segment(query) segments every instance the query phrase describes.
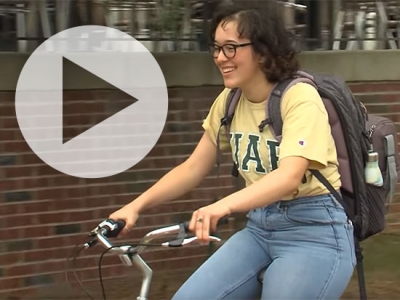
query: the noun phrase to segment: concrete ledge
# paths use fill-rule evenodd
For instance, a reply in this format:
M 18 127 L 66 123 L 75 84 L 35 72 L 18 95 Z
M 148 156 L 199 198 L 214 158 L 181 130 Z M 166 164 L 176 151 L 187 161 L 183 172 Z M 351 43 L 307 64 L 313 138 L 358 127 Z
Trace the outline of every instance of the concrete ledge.
M 319 72 L 335 73 L 342 76 L 347 82 L 374 81 L 400 81 L 400 50 L 383 50 L 381 51 L 320 51 L 304 52 L 300 56 L 302 68 Z M 222 85 L 222 80 L 220 75 L 214 64 L 212 59 L 208 53 L 197 53 L 190 52 L 186 53 L 155 53 L 154 55 L 160 66 L 163 71 L 168 87 L 192 87 L 210 85 Z M 29 56 L 29 53 L 8 53 L 4 52 L 0 54 L 0 90 L 15 90 L 20 72 Z M 108 88 L 109 86 L 91 76 L 87 76 L 86 72 L 77 72 L 75 68 L 71 69 L 66 67 L 65 89 L 89 89 Z M 40 76 L 40 70 L 38 70 L 38 76 Z
M 379 51 L 320 51 L 306 52 L 301 55 L 301 59 L 302 67 L 308 69 L 319 72 L 335 73 L 343 77 L 347 82 L 384 81 L 400 81 L 400 72 L 399 68 L 400 64 L 400 50 L 381 50 Z

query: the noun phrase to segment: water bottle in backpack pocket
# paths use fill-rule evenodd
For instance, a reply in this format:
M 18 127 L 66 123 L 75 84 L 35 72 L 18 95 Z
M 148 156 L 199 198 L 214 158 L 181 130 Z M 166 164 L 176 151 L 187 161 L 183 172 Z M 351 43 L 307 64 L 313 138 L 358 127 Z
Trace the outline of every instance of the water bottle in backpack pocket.
M 383 185 L 383 179 L 381 171 L 378 164 L 378 153 L 372 150 L 368 151 L 368 156 L 367 161 L 365 167 L 365 175 L 366 183 L 375 186 L 379 187 Z

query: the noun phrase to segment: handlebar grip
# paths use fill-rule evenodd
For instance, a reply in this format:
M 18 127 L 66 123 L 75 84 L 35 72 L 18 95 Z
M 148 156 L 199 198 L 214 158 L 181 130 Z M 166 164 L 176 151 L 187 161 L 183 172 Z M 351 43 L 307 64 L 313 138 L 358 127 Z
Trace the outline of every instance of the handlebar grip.
M 217 227 L 222 226 L 220 225 L 228 224 L 229 219 L 228 218 L 226 215 L 225 217 L 221 218 L 217 223 Z M 183 224 L 185 231 L 188 232 L 189 230 L 190 221 L 185 221 Z
M 126 223 L 124 220 L 117 220 L 116 222 L 118 225 L 116 229 L 110 233 L 113 235 L 109 237 L 115 237 L 121 232 L 124 227 L 125 227 Z
M 183 224 L 185 232 L 188 232 L 189 230 L 190 221 L 185 221 Z
M 104 236 L 109 238 L 113 238 L 118 236 L 118 235 L 122 230 L 125 227 L 126 223 L 124 220 L 117 220 L 115 221 L 110 219 L 103 222 L 105 223 L 103 228 L 105 229 L 105 233 L 103 233 Z

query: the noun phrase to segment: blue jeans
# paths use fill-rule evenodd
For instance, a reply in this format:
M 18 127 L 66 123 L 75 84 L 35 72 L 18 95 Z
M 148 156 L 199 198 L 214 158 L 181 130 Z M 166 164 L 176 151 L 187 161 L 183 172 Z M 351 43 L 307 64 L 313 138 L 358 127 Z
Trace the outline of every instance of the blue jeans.
M 187 280 L 174 296 L 172 300 L 188 300 L 199 299 L 203 300 L 224 299 L 262 299 L 281 300 L 298 299 L 306 300 L 321 299 L 339 299 L 346 288 L 352 275 L 356 263 L 354 247 L 352 223 L 348 220 L 343 208 L 333 196 L 329 195 L 304 198 L 289 201 L 281 201 L 268 206 L 250 211 L 246 227 L 233 235 Z M 263 284 L 258 280 L 258 276 L 264 269 Z

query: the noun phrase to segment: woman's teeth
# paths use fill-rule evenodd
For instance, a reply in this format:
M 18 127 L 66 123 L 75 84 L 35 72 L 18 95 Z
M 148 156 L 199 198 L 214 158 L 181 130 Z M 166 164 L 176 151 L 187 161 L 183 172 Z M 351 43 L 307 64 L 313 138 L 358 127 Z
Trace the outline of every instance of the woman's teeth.
M 223 73 L 228 73 L 233 71 L 237 68 L 231 67 L 227 68 L 224 68 L 222 69 Z

